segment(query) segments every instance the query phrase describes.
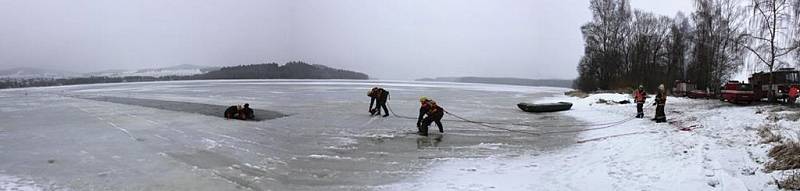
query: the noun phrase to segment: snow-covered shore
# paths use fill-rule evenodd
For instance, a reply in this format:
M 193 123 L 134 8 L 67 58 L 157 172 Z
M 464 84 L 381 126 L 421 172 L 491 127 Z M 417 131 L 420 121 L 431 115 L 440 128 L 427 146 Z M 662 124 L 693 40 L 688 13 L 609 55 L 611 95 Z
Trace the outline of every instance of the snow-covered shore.
M 698 100 L 669 97 L 666 109 L 669 123 L 657 124 L 648 119 L 634 119 L 615 126 L 578 133 L 579 143 L 574 146 L 559 150 L 534 154 L 513 158 L 459 159 L 441 161 L 432 165 L 425 175 L 413 181 L 387 186 L 388 190 L 604 190 L 777 190 L 775 180 L 783 178 L 782 172 L 776 171 L 768 173 L 763 170 L 764 163 L 768 162 L 767 152 L 772 146 L 761 141 L 757 131 L 766 124 L 773 123 L 773 131 L 796 135 L 790 128 L 798 125 L 796 121 L 776 119 L 771 123 L 767 116 L 776 114 L 770 111 L 789 112 L 782 110 L 783 106 L 767 105 L 739 106 L 714 100 Z M 619 94 L 595 94 L 585 98 L 557 96 L 537 102 L 569 101 L 574 103 L 573 109 L 562 113 L 586 122 L 601 123 L 625 120 L 635 115 L 635 104 L 606 104 L 596 103 L 601 99 L 617 101 L 632 99 L 627 95 Z M 655 107 L 649 106 L 646 110 L 646 116 L 652 119 Z

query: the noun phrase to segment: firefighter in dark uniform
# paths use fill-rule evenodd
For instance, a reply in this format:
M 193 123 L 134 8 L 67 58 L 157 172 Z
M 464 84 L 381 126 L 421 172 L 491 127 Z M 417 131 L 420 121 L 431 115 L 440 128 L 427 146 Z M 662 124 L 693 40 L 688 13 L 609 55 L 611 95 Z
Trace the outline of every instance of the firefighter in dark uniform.
M 387 117 L 389 116 L 389 112 L 386 103 L 389 99 L 389 92 L 384 89 L 376 87 L 374 87 L 368 92 L 368 96 L 371 97 L 370 105 L 369 108 L 369 112 L 373 115 L 381 115 L 381 108 L 383 109 L 385 114 L 384 113 L 383 117 Z M 375 108 L 373 108 L 373 104 L 375 104 Z
M 432 123 L 436 123 L 440 133 L 443 133 L 443 126 L 441 120 L 444 114 L 444 110 L 442 107 L 438 106 L 436 102 L 425 97 L 421 97 L 420 100 L 421 104 L 420 111 L 418 118 L 417 126 L 419 131 L 418 133 L 423 136 L 428 136 L 428 128 Z
M 224 113 L 224 117 L 227 119 L 240 119 L 241 115 L 240 114 L 241 106 L 237 105 L 235 105 L 227 108 Z
M 634 97 L 636 104 L 637 109 L 637 113 L 636 118 L 643 118 L 644 116 L 643 106 L 646 100 L 646 96 L 647 96 L 643 86 L 641 85 L 640 84 L 638 88 L 635 92 L 634 90 Z
M 248 103 L 245 103 L 243 107 L 240 111 L 241 118 L 244 120 L 251 120 L 255 118 L 253 109 L 250 108 Z
M 665 114 L 665 109 L 666 97 L 666 93 L 665 86 L 662 84 L 658 86 L 659 91 L 656 97 L 655 102 L 654 104 L 657 105 L 656 110 L 655 118 L 654 119 L 656 123 L 658 123 L 667 122 Z

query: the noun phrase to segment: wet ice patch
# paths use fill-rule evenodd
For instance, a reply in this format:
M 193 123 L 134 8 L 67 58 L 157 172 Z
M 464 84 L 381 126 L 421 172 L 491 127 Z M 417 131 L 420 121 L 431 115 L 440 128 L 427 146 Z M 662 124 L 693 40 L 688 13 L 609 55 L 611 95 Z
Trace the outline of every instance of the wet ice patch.
M 472 146 L 468 146 L 468 148 L 480 149 L 493 150 L 497 150 L 507 146 L 509 145 L 502 143 L 480 143 L 480 144 Z
M 356 146 L 358 142 L 356 139 L 344 137 L 334 137 L 330 139 L 332 140 L 333 144 L 330 146 L 325 147 L 328 149 L 335 150 L 355 150 L 359 147 Z
M 0 190 L 7 190 L 30 191 L 52 190 L 56 189 L 46 189 L 35 182 L 31 180 L 21 178 L 13 176 L 0 174 Z
M 367 160 L 364 158 L 359 158 L 345 157 L 333 155 L 325 155 L 314 154 L 306 156 L 311 159 L 326 160 L 357 160 L 355 161 Z

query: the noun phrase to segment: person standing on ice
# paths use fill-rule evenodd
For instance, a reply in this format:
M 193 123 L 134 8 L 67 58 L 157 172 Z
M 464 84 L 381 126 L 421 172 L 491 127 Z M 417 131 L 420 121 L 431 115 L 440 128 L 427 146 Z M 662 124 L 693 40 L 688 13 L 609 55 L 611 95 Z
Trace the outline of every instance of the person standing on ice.
M 432 123 L 436 123 L 440 133 L 443 133 L 443 126 L 441 122 L 443 116 L 445 111 L 442 107 L 438 106 L 436 102 L 423 96 L 420 99 L 421 104 L 420 111 L 418 118 L 417 125 L 419 131 L 418 133 L 423 136 L 428 136 L 428 128 Z
M 385 113 L 382 117 L 387 117 L 389 116 L 389 112 L 386 103 L 388 101 L 389 97 L 389 92 L 381 88 L 375 87 L 369 91 L 367 95 L 372 98 L 371 99 L 369 108 L 369 112 L 373 115 L 381 115 L 381 110 L 380 112 L 381 107 L 383 109 Z M 377 103 L 373 109 L 373 104 L 377 102 Z
M 635 92 L 634 90 L 634 95 L 633 95 L 635 100 L 637 109 L 637 113 L 636 118 L 643 118 L 644 116 L 643 106 L 646 100 L 646 93 L 643 89 L 645 88 L 641 85 L 640 84 L 638 88 Z
M 654 104 L 657 105 L 656 110 L 656 112 L 654 120 L 658 123 L 667 122 L 664 109 L 666 101 L 666 92 L 664 84 L 660 84 L 658 88 L 658 93 L 656 97 L 655 102 Z

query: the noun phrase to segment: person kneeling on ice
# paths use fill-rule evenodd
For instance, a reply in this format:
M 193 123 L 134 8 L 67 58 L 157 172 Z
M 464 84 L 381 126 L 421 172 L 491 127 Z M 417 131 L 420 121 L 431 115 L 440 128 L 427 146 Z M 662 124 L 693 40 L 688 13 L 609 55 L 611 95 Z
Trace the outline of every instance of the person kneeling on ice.
M 245 103 L 244 106 L 240 105 L 236 105 L 228 107 L 225 111 L 223 116 L 227 119 L 232 119 L 249 120 L 254 119 L 254 114 L 253 110 L 249 107 L 249 104 Z
M 641 85 L 640 84 L 638 88 L 635 92 L 634 90 L 634 97 L 637 109 L 637 113 L 636 118 L 643 118 L 644 116 L 643 106 L 646 100 L 646 92 L 644 91 L 644 87 Z
M 417 126 L 419 131 L 418 133 L 423 136 L 428 136 L 428 128 L 431 124 L 435 122 L 438 128 L 440 133 L 443 133 L 443 126 L 441 120 L 443 116 L 445 111 L 442 107 L 438 106 L 436 102 L 423 96 L 420 99 L 421 104 L 420 111 L 418 118 Z
M 242 107 L 243 106 L 238 105 L 234 105 L 227 108 L 224 113 L 224 117 L 227 119 L 239 119 L 240 117 L 240 111 Z
M 655 101 L 654 105 L 657 105 L 656 110 L 654 121 L 657 123 L 667 122 L 664 109 L 665 109 L 666 97 L 666 92 L 665 87 L 662 83 L 658 88 L 659 90 L 657 91 L 659 91 L 655 99 Z
M 243 108 L 240 111 L 241 119 L 246 120 L 251 120 L 255 118 L 253 109 L 250 108 L 248 103 L 245 103 Z
M 369 108 L 369 112 L 373 115 L 381 115 L 381 110 L 380 112 L 381 107 L 383 109 L 385 113 L 382 117 L 387 117 L 389 116 L 389 112 L 386 103 L 388 101 L 389 97 L 389 92 L 381 88 L 375 87 L 369 91 L 367 95 L 372 98 L 371 99 Z M 375 102 L 375 108 L 372 108 L 372 107 Z

